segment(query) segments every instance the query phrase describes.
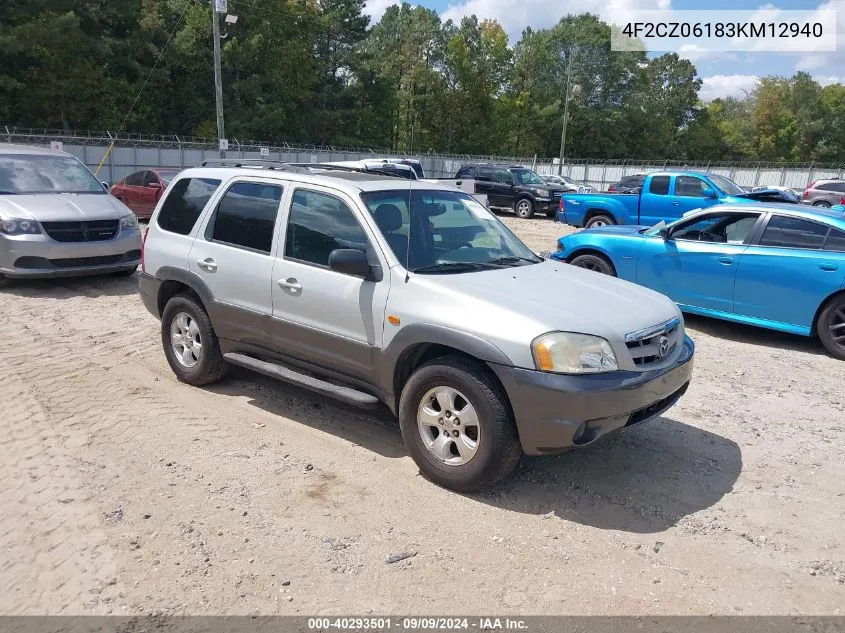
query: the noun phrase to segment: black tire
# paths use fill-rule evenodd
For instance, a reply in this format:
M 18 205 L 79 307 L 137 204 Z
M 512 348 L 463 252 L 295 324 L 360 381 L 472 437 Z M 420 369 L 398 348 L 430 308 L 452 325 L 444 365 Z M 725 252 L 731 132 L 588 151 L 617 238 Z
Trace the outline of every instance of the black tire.
M 0 275 L 0 288 L 4 288 L 9 286 L 10 285 L 10 281 L 5 275 L 1 274 Z
M 533 201 L 528 198 L 519 198 L 514 204 L 514 211 L 517 216 L 522 219 L 531 219 L 534 215 L 534 208 Z
M 117 277 L 127 277 L 132 275 L 137 271 L 137 266 L 131 268 L 125 269 L 116 272 L 112 274 Z
M 830 356 L 845 361 L 845 295 L 840 294 L 827 303 L 820 313 L 816 325 L 816 330 L 822 344 Z
M 168 301 L 163 311 L 161 322 L 162 343 L 167 361 L 178 380 L 196 386 L 206 385 L 219 381 L 228 373 L 229 366 L 224 359 L 220 349 L 219 342 L 207 313 L 201 304 L 194 297 L 179 294 L 173 297 Z M 178 359 L 172 344 L 171 326 L 180 313 L 186 313 L 197 326 L 202 349 L 199 359 L 193 367 L 186 366 Z
M 615 269 L 611 261 L 601 255 L 593 254 L 576 255 L 569 263 L 572 265 L 615 277 L 616 273 Z
M 823 200 L 820 200 L 813 203 L 812 206 L 817 207 L 827 208 L 831 208 L 832 205 L 828 202 Z
M 600 214 L 591 217 L 585 224 L 585 228 L 591 228 L 595 226 L 600 226 L 615 225 L 616 223 L 614 219 L 610 215 Z
M 401 393 L 399 408 L 399 421 L 405 446 L 423 474 L 432 481 L 446 488 L 462 492 L 469 492 L 490 486 L 506 477 L 516 466 L 522 453 L 511 409 L 501 386 L 485 367 L 476 362 L 459 357 L 445 357 L 436 359 L 422 366 L 413 373 Z M 417 413 L 426 394 L 436 387 L 452 388 L 464 395 L 467 401 L 475 410 L 479 423 L 477 427 L 477 453 L 463 465 L 449 465 L 437 458 L 424 442 L 417 421 Z

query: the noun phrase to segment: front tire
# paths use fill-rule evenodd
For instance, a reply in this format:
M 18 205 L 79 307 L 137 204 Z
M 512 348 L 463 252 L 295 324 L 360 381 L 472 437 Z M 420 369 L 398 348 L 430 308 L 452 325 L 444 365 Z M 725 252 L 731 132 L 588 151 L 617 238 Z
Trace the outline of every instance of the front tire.
M 615 225 L 616 223 L 612 217 L 608 215 L 600 214 L 592 216 L 586 223 L 585 226 L 586 229 L 597 227 Z
M 428 362 L 413 373 L 401 393 L 399 409 L 399 422 L 406 448 L 424 475 L 437 484 L 456 491 L 469 492 L 492 485 L 504 478 L 515 468 L 522 454 L 512 412 L 500 385 L 485 367 L 478 363 L 459 357 L 445 357 Z
M 168 301 L 162 314 L 161 327 L 161 335 L 166 359 L 178 380 L 196 386 L 207 385 L 218 381 L 224 377 L 229 367 L 223 358 L 217 337 L 204 307 L 193 297 L 186 295 L 176 295 Z
M 522 198 L 515 203 L 515 212 L 518 217 L 522 219 L 531 219 L 534 215 L 534 208 L 533 203 L 530 199 Z
M 611 262 L 606 258 L 600 255 L 592 254 L 583 254 L 575 257 L 569 262 L 571 265 L 583 268 L 611 276 L 616 276 L 616 272 Z
M 837 359 L 845 360 L 845 295 L 839 295 L 826 305 L 819 316 L 816 329 L 820 340 L 828 354 Z

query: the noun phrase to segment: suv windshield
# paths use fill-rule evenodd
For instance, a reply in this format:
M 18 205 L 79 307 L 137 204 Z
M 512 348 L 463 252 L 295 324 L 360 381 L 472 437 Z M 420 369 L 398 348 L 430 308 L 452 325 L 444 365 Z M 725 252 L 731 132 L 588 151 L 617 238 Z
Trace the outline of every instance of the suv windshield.
M 98 194 L 107 195 L 104 187 L 80 161 L 72 157 L 46 155 L 7 154 L 0 156 L 0 193 L 7 194 L 79 193 Z
M 512 173 L 519 184 L 528 184 L 545 185 L 546 183 L 543 179 L 530 169 L 509 169 L 510 173 Z
M 708 177 L 716 187 L 721 190 L 724 194 L 731 195 L 735 195 L 744 193 L 743 189 L 729 179 L 719 175 L 713 174 L 708 174 Z
M 474 198 L 460 191 L 416 190 L 392 190 L 363 193 L 361 197 L 398 260 L 412 272 L 427 273 L 464 272 L 510 266 L 518 266 L 542 262 L 504 224 Z

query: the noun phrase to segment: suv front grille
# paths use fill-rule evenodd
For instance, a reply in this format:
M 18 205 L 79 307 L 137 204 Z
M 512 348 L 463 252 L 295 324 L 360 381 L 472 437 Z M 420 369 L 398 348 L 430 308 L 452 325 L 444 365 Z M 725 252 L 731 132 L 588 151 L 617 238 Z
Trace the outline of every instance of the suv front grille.
M 638 367 L 643 367 L 660 362 L 673 353 L 682 337 L 680 318 L 675 318 L 667 322 L 626 336 L 626 345 L 631 354 L 634 364 Z
M 119 220 L 97 220 L 95 221 L 73 221 L 41 222 L 41 225 L 49 236 L 57 242 L 79 242 L 104 241 L 112 239 L 117 235 L 119 228 Z

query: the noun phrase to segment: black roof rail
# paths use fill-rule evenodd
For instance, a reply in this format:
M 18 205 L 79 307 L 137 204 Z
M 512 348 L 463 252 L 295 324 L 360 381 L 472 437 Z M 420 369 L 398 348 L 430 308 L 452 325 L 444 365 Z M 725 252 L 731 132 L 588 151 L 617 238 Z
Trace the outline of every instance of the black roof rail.
M 323 163 L 291 163 L 291 167 L 304 168 L 315 168 L 329 171 L 333 170 L 337 171 L 357 173 L 369 173 L 375 175 L 383 175 L 383 176 L 407 179 L 404 174 L 407 172 L 413 173 L 412 169 L 406 165 L 395 166 L 395 164 L 387 163 L 393 167 L 397 173 L 389 173 L 391 168 L 383 169 L 370 169 L 366 167 L 356 167 L 345 165 L 335 165 Z
M 258 167 L 270 170 L 274 170 L 287 171 L 301 173 L 306 173 L 299 165 L 280 161 L 257 159 L 227 159 L 216 159 L 203 161 L 199 166 L 206 167 L 212 166 L 229 167 Z

